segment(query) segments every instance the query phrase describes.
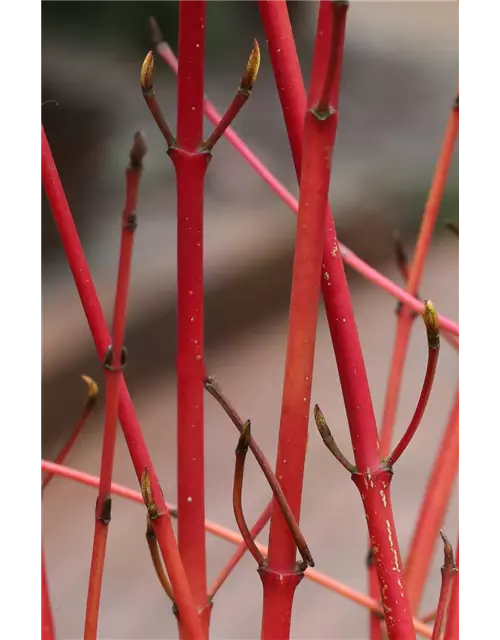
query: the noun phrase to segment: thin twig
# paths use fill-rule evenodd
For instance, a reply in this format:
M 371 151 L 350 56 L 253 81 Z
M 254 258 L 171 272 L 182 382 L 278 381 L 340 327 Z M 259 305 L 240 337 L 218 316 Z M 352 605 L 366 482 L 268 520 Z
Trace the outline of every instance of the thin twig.
M 152 51 L 149 51 L 145 58 L 141 69 L 140 80 L 143 95 L 145 102 L 153 117 L 169 148 L 175 145 L 175 138 L 166 120 L 159 104 L 156 98 L 155 93 L 153 80 L 154 56 Z
M 444 564 L 441 570 L 442 576 L 442 580 L 439 601 L 432 636 L 432 640 L 443 640 L 445 627 L 450 600 L 453 581 L 458 571 L 455 563 L 452 546 L 442 531 L 440 531 L 444 546 Z
M 73 447 L 80 433 L 97 403 L 98 391 L 99 391 L 97 383 L 91 378 L 85 375 L 81 375 L 81 379 L 87 384 L 87 398 L 83 412 L 71 434 L 54 461 L 57 464 L 63 464 L 67 456 Z M 43 479 L 41 487 L 43 495 L 43 492 L 53 477 L 52 474 L 46 474 Z
M 247 543 L 243 540 L 240 544 L 224 567 L 220 572 L 208 590 L 208 596 L 209 600 L 213 600 L 214 596 L 221 587 L 248 549 Z M 250 530 L 250 535 L 254 540 L 266 525 L 271 517 L 273 502 L 273 500 L 271 500 L 254 525 Z
M 243 511 L 242 504 L 242 493 L 245 461 L 247 452 L 249 447 L 249 440 L 251 432 L 251 424 L 248 419 L 244 424 L 242 430 L 235 452 L 235 464 L 233 490 L 233 508 L 236 521 L 241 534 L 250 552 L 257 562 L 258 566 L 262 567 L 265 561 L 256 544 L 246 522 Z
M 344 468 L 352 474 L 355 473 L 356 469 L 354 465 L 350 463 L 341 451 L 335 441 L 322 412 L 318 405 L 315 405 L 314 410 L 314 417 L 319 432 L 325 445 Z
M 255 38 L 252 51 L 247 62 L 245 73 L 241 79 L 240 84 L 235 97 L 223 116 L 212 133 L 202 146 L 202 150 L 211 151 L 216 143 L 231 124 L 249 98 L 253 87 L 257 77 L 260 64 L 260 51 L 258 43 Z
M 408 284 L 408 281 L 410 269 L 410 265 L 408 255 L 406 251 L 399 232 L 395 229 L 393 236 L 396 262 L 405 283 Z M 442 337 L 452 346 L 458 350 L 459 348 L 459 341 L 458 337 L 445 331 Z M 417 299 L 421 300 L 420 296 L 418 292 L 415 294 Z
M 297 547 L 305 563 L 312 567 L 314 566 L 314 562 L 304 537 L 292 513 L 278 481 L 271 467 L 264 454 L 254 439 L 251 435 L 248 439 L 249 447 L 262 470 L 273 492 L 275 498 L 281 509 Z M 223 393 L 219 385 L 213 377 L 208 377 L 205 381 L 204 385 L 206 390 L 216 399 L 241 434 L 243 431 L 244 422 L 226 397 Z
M 435 545 L 439 530 L 444 520 L 446 510 L 457 473 L 459 464 L 459 392 L 457 388 L 447 425 L 431 472 L 427 481 L 427 485 L 410 544 L 407 558 L 404 566 L 405 586 L 413 609 L 418 610 L 430 569 Z
M 111 519 L 111 496 L 110 491 L 113 471 L 121 380 L 120 374 L 124 365 L 124 342 L 128 296 L 131 271 L 134 235 L 137 224 L 136 212 L 139 188 L 142 171 L 142 161 L 146 151 L 145 142 L 141 133 L 136 133 L 130 155 L 130 163 L 126 170 L 126 199 L 122 217 L 121 240 L 113 319 L 112 344 L 104 362 L 106 381 L 105 416 L 100 474 L 100 481 L 95 514 L 95 528 L 88 591 L 84 635 L 84 640 L 95 640 L 97 633 L 101 593 L 109 523 Z
M 148 513 L 147 518 L 146 538 L 152 561 L 156 574 L 160 583 L 169 599 L 174 603 L 173 591 L 163 566 L 160 555 L 156 535 L 149 515 Z
M 429 399 L 435 375 L 438 359 L 440 345 L 438 316 L 431 301 L 426 301 L 424 314 L 423 316 L 427 331 L 428 349 L 428 359 L 426 372 L 419 399 L 412 419 L 407 429 L 399 442 L 386 460 L 386 464 L 391 467 L 395 464 L 410 443 L 416 432 L 419 426 Z

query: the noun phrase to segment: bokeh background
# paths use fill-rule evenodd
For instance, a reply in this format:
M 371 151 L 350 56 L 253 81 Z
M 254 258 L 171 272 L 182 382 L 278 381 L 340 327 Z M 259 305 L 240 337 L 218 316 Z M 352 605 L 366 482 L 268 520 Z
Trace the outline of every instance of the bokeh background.
M 125 375 L 167 500 L 176 502 L 175 309 L 176 284 L 175 183 L 173 167 L 142 99 L 138 72 L 149 47 L 148 17 L 155 14 L 167 40 L 176 49 L 177 2 L 43 2 L 42 7 L 42 102 L 42 117 L 106 316 L 111 319 L 124 191 L 124 171 L 133 134 L 138 128 L 145 133 L 149 148 L 142 181 L 126 343 L 131 360 Z M 397 228 L 411 252 L 451 104 L 455 97 L 458 74 L 458 6 L 447 2 L 353 2 L 349 11 L 337 141 L 330 194 L 340 240 L 385 274 L 402 284 L 394 262 L 392 235 Z M 242 415 L 252 418 L 254 434 L 272 462 L 275 458 L 285 353 L 295 218 L 223 139 L 218 143 L 206 180 L 206 363 Z M 53 459 L 75 422 L 86 397 L 80 373 L 91 375 L 102 385 L 103 375 L 45 198 L 42 194 L 43 299 L 42 454 Z M 255 36 L 262 45 L 261 71 L 251 99 L 237 118 L 235 129 L 285 185 L 297 195 L 295 175 L 256 2 L 208 2 L 206 93 L 222 112 L 233 96 Z M 100 621 L 100 638 L 128 639 L 176 638 L 176 626 L 169 604 L 155 579 L 144 538 L 144 509 L 116 498 L 113 503 Z M 366 533 L 361 505 L 354 485 L 324 448 L 312 424 L 306 464 L 302 527 L 319 569 L 365 592 Z M 71 640 L 82 636 L 96 491 L 56 478 L 43 496 L 44 542 L 58 639 Z M 446 422 L 458 379 L 458 356 L 445 343 L 429 408 L 410 450 L 398 466 L 393 486 L 396 519 L 403 556 L 407 549 L 427 477 Z M 347 270 L 377 415 L 381 417 L 396 320 L 394 299 Z M 292 632 L 294 638 L 366 639 L 368 615 L 356 606 L 304 579 L 297 592 Z M 458 318 L 458 242 L 442 225 L 446 219 L 458 220 L 458 147 L 421 289 L 445 315 Z M 231 498 L 236 432 L 209 396 L 206 400 L 206 516 L 234 529 Z M 260 630 L 261 588 L 253 559 L 245 558 L 216 597 L 212 620 L 213 638 L 257 638 Z M 320 403 L 343 450 L 349 451 L 348 431 L 326 321 L 321 307 L 312 401 Z M 417 321 L 410 346 L 396 426 L 398 434 L 406 427 L 418 397 L 426 360 L 425 333 Z M 68 465 L 98 474 L 104 409 L 102 399 L 68 460 Z M 317 8 L 316 1 L 288 3 L 305 78 L 309 73 Z M 248 461 L 244 503 L 249 521 L 257 518 L 271 494 L 252 459 Z M 157 95 L 172 126 L 176 119 L 176 80 L 170 69 L 156 64 Z M 137 484 L 122 435 L 118 435 L 115 480 L 134 488 Z M 207 536 L 209 583 L 233 551 L 229 545 Z M 437 544 L 432 576 L 425 596 L 424 609 L 432 608 L 439 592 L 441 549 Z M 453 542 L 458 529 L 458 502 L 454 494 L 445 526 Z M 267 543 L 267 527 L 260 538 Z

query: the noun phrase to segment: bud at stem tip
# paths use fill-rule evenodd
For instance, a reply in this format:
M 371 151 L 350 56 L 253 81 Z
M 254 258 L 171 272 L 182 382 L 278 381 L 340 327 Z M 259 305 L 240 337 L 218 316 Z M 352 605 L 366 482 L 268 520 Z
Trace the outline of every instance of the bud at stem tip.
M 240 84 L 240 90 L 243 91 L 250 92 L 252 89 L 257 77 L 260 65 L 260 50 L 259 45 L 256 39 L 254 39 L 254 45 L 247 62 L 245 73 L 242 78 Z
M 142 65 L 140 77 L 140 81 L 142 90 L 144 94 L 152 93 L 153 89 L 153 80 L 154 58 L 153 52 L 149 51 L 144 60 Z
M 437 313 L 433 303 L 428 299 L 424 304 L 423 318 L 426 326 L 429 348 L 439 348 L 439 322 Z

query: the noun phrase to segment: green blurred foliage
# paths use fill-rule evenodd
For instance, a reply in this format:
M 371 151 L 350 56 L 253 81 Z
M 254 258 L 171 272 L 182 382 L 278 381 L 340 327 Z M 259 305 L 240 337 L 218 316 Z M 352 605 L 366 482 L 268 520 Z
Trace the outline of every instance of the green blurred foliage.
M 92 42 L 97 47 L 110 42 L 125 43 L 130 47 L 141 52 L 150 46 L 148 20 L 150 16 L 154 16 L 159 24 L 165 38 L 173 47 L 177 49 L 179 2 L 166 0 L 161 2 L 139 1 L 122 2 L 100 1 L 83 2 L 79 1 L 42 1 L 42 30 L 44 37 L 58 36 L 79 37 Z M 212 1 L 207 3 L 207 35 L 210 39 L 210 47 L 207 53 L 223 54 L 230 41 L 237 41 L 256 28 L 259 23 L 257 6 L 255 2 L 233 1 Z

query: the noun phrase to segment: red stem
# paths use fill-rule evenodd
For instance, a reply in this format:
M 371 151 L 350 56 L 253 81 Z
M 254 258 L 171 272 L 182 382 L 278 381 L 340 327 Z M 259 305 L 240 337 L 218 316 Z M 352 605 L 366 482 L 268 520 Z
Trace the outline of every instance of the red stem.
M 299 522 L 307 439 L 316 334 L 326 210 L 332 159 L 338 120 L 337 109 L 347 8 L 346 3 L 333 3 L 323 0 L 320 4 L 308 104 L 303 131 L 304 164 L 300 177 L 300 193 L 290 307 L 289 326 L 276 472 L 295 519 Z M 275 503 L 271 519 L 268 566 L 260 569 L 264 590 L 264 602 L 262 624 L 262 637 L 268 639 L 283 639 L 289 637 L 294 592 L 304 572 L 296 566 L 296 548 L 279 505 Z
M 45 559 L 42 544 L 41 555 L 41 614 L 42 627 L 41 632 L 42 640 L 55 640 L 55 635 L 51 604 L 49 591 L 46 574 Z
M 340 378 L 358 473 L 354 478 L 363 499 L 372 546 L 376 550 L 375 561 L 379 583 L 385 594 L 384 607 L 387 613 L 387 627 L 390 639 L 407 640 L 415 635 L 408 599 L 401 585 L 401 563 L 389 492 L 390 472 L 380 466 L 378 432 L 367 378 L 348 287 L 339 250 L 334 223 L 329 214 L 326 223 L 326 234 L 330 252 L 323 255 L 323 296 Z M 305 104 L 305 92 L 285 1 L 259 0 L 259 7 L 268 43 L 271 60 L 298 178 L 301 174 L 302 158 L 301 136 L 303 125 L 302 115 Z
M 423 591 L 430 568 L 435 543 L 444 518 L 453 485 L 458 470 L 459 456 L 459 394 L 457 390 L 448 422 L 433 469 L 427 483 L 426 491 L 412 539 L 408 556 L 405 566 L 405 580 L 409 597 L 413 610 L 418 610 Z
M 396 298 L 410 309 L 416 313 L 421 314 L 423 309 L 423 303 L 374 269 L 343 244 L 337 241 L 335 246 L 332 236 L 328 235 L 325 239 L 324 258 L 327 270 L 329 271 L 329 264 L 333 259 L 338 245 L 344 262 L 372 283 Z M 268 185 L 292 212 L 297 213 L 298 209 L 298 201 L 274 176 L 262 163 L 233 129 L 229 127 L 224 131 L 224 135 L 227 139 L 250 166 Z M 178 69 L 177 59 L 167 43 L 160 41 L 157 45 L 157 53 L 177 75 Z M 209 100 L 204 99 L 204 110 L 208 119 L 217 126 L 221 122 L 222 117 Z M 439 316 L 440 325 L 442 330 L 458 336 L 459 330 L 458 324 L 443 316 Z M 322 294 L 325 295 L 325 287 Z
M 240 436 L 236 450 L 236 455 L 233 488 L 233 509 L 236 522 L 243 539 L 248 549 L 258 564 L 259 568 L 263 566 L 265 561 L 263 556 L 257 547 L 251 532 L 246 522 L 243 511 L 242 502 L 242 495 L 244 475 L 245 461 L 249 446 L 250 424 L 248 420 L 244 425 L 242 434 Z
M 451 599 L 449 604 L 447 624 L 446 622 L 445 640 L 459 640 L 459 570 L 454 579 L 452 588 Z M 459 562 L 459 544 L 457 539 L 456 554 L 456 565 L 458 570 Z
M 204 351 L 203 231 L 203 202 L 205 174 L 211 154 L 199 151 L 203 141 L 203 106 L 206 0 L 181 0 L 179 19 L 179 57 L 177 143 L 168 150 L 176 171 L 177 192 L 177 407 L 178 541 L 179 549 L 197 609 L 201 616 L 204 633 L 208 635 L 210 608 L 207 601 L 204 478 L 204 414 L 203 381 L 205 376 Z
M 410 423 L 401 439 L 386 461 L 387 465 L 392 467 L 399 459 L 409 445 L 415 434 L 419 426 L 429 399 L 435 375 L 439 353 L 438 349 L 431 347 L 428 352 L 428 360 L 426 372 L 423 384 L 416 409 Z
M 458 571 L 456 567 L 453 555 L 453 550 L 450 544 L 443 534 L 441 533 L 445 547 L 444 551 L 445 559 L 444 564 L 441 570 L 442 574 L 442 581 L 439 600 L 437 610 L 433 631 L 432 640 L 443 640 L 447 615 L 449 606 L 453 583 L 456 578 Z
M 227 563 L 218 575 L 209 589 L 208 594 L 209 599 L 212 600 L 217 592 L 229 576 L 243 556 L 248 550 L 248 546 L 244 540 L 238 547 Z M 250 530 L 250 535 L 254 540 L 266 525 L 270 518 L 272 513 L 273 501 L 271 500 L 254 525 Z
M 141 135 L 137 134 L 131 154 L 131 162 L 126 171 L 126 200 L 122 218 L 121 242 L 112 329 L 112 345 L 105 364 L 106 392 L 105 401 L 105 424 L 104 428 L 99 487 L 95 515 L 95 528 L 89 582 L 84 635 L 84 640 L 92 640 L 97 637 L 98 619 L 109 523 L 111 519 L 111 486 L 113 470 L 120 389 L 121 380 L 119 376 L 122 366 L 122 356 L 126 322 L 126 313 L 132 261 L 134 234 L 136 226 L 136 212 L 145 146 Z
M 88 389 L 88 395 L 84 410 L 73 431 L 57 456 L 54 462 L 58 464 L 63 464 L 66 458 L 72 449 L 79 435 L 90 415 L 97 401 L 98 387 L 94 380 L 87 376 L 83 375 L 81 377 L 87 385 Z M 42 495 L 46 487 L 53 477 L 51 474 L 46 474 L 42 482 Z
M 138 480 L 140 481 L 144 468 L 148 469 L 151 475 L 152 491 L 161 516 L 156 519 L 153 524 L 163 558 L 174 592 L 177 605 L 186 625 L 191 629 L 193 639 L 203 638 L 203 634 L 198 618 L 177 546 L 172 525 L 160 486 L 139 424 L 122 374 L 120 374 L 121 383 L 119 411 L 118 415 Z M 66 255 L 99 356 L 102 360 L 111 341 L 104 317 L 76 229 L 45 133 L 42 126 L 42 181 Z
M 304 574 L 307 579 L 337 594 L 370 610 L 383 612 L 377 601 L 354 589 L 314 569 L 308 568 Z M 46 471 L 88 486 L 99 487 L 99 478 L 83 472 L 47 461 L 41 460 L 42 471 Z M 205 520 L 205 528 L 207 532 L 234 545 L 240 545 L 244 544 L 240 534 L 209 520 Z M 143 500 L 141 493 L 113 482 L 111 489 L 114 494 L 129 500 L 142 504 Z M 430 638 L 433 631 L 419 620 L 413 619 L 414 625 L 416 631 L 425 637 Z M 166 507 L 172 517 L 176 517 L 176 506 L 166 503 Z M 259 543 L 256 543 L 264 557 L 267 553 L 267 547 Z
M 458 134 L 459 114 L 458 109 L 452 109 L 448 121 L 440 153 L 434 174 L 423 216 L 414 256 L 409 269 L 407 291 L 412 296 L 416 296 L 420 283 L 431 240 L 432 235 L 439 211 L 453 154 L 456 138 Z M 408 344 L 414 317 L 408 308 L 402 308 L 398 318 L 395 342 L 385 400 L 381 432 L 381 452 L 383 457 L 388 455 L 391 445 L 393 428 L 398 402 Z

